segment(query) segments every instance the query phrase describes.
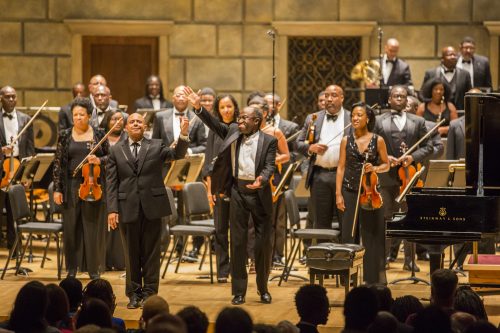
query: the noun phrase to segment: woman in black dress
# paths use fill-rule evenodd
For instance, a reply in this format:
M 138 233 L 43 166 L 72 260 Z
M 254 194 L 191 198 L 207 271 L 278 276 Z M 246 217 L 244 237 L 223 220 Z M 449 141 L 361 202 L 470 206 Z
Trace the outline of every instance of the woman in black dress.
M 96 152 L 87 159 L 89 163 L 100 165 L 101 173 L 102 199 L 93 202 L 82 200 L 78 194 L 80 185 L 83 180 L 81 171 L 73 178 L 73 173 L 76 168 L 89 153 L 91 144 L 96 144 L 106 135 L 103 131 L 90 126 L 89 121 L 93 108 L 89 99 L 77 97 L 71 104 L 74 126 L 59 132 L 58 142 L 54 164 L 54 200 L 56 204 L 63 205 L 63 234 L 66 264 L 68 276 L 75 277 L 78 268 L 82 271 L 86 270 L 92 279 L 99 278 L 101 272 L 104 268 L 106 222 L 104 188 L 104 177 L 105 173 L 104 166 L 108 152 L 108 142 L 104 142 Z
M 365 251 L 363 263 L 364 280 L 368 283 L 386 283 L 385 266 L 385 225 L 383 209 L 364 210 L 358 207 L 358 226 L 355 237 L 352 237 L 352 230 L 357 203 L 361 172 L 364 164 L 364 172 L 367 174 L 371 172 L 382 173 L 389 171 L 388 157 L 385 143 L 383 138 L 371 132 L 375 126 L 375 115 L 373 110 L 362 102 L 353 105 L 351 120 L 354 131 L 342 139 L 336 179 L 336 198 L 337 208 L 342 212 L 342 220 L 341 233 L 342 243 L 359 243 L 358 231 L 360 231 L 361 238 Z

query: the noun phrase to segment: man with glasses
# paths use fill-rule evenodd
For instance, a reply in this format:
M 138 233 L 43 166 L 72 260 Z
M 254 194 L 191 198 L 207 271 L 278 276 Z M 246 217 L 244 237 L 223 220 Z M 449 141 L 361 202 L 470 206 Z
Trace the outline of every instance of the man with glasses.
M 184 92 L 193 106 L 198 117 L 216 134 L 224 140 L 213 166 L 212 183 L 212 193 L 225 193 L 230 199 L 230 210 L 231 278 L 233 299 L 231 304 L 238 305 L 245 303 L 248 280 L 248 274 L 246 269 L 247 257 L 247 245 L 248 222 L 251 215 L 255 229 L 255 255 L 258 293 L 262 303 L 269 304 L 272 300 L 267 284 L 270 270 L 271 244 L 270 238 L 272 223 L 272 195 L 269 180 L 274 171 L 277 146 L 277 139 L 259 130 L 263 119 L 263 113 L 257 108 L 248 106 L 241 110 L 236 122 L 228 125 L 221 122 L 202 107 L 199 95 L 193 92 L 191 88 L 185 87 Z
M 471 37 L 464 37 L 460 45 L 460 57 L 458 58 L 457 67 L 465 70 L 470 73 L 472 87 L 481 88 L 488 88 L 491 90 L 492 86 L 490 66 L 488 58 L 484 56 L 475 54 L 475 40 Z

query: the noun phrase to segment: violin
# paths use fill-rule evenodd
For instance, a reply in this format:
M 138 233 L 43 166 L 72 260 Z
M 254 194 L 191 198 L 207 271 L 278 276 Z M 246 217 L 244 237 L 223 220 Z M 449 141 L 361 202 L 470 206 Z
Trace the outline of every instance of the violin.
M 362 185 L 363 191 L 360 196 L 359 201 L 362 209 L 368 210 L 372 210 L 381 208 L 383 204 L 383 201 L 380 193 L 377 189 L 378 181 L 378 175 L 374 172 L 370 172 L 364 174 L 362 178 Z
M 317 119 L 317 114 L 315 113 L 313 113 L 311 117 L 311 122 L 309 126 L 308 130 L 306 134 L 306 138 L 305 143 L 310 145 L 314 143 L 315 133 L 315 122 Z
M 400 195 L 408 185 L 408 184 L 415 174 L 415 173 L 421 169 L 421 164 L 417 162 L 416 167 L 414 165 L 402 166 L 398 169 L 398 176 L 400 179 L 401 183 L 400 190 Z M 405 154 L 408 150 L 406 143 L 402 142 L 400 148 L 402 153 Z M 415 185 L 415 187 L 423 187 L 423 182 L 420 178 Z
M 81 168 L 82 172 L 83 181 L 80 185 L 78 193 L 80 198 L 85 201 L 92 202 L 101 200 L 102 195 L 102 191 L 101 186 L 98 181 L 100 174 L 100 166 L 95 164 L 90 163 L 86 162 Z M 93 150 L 94 146 L 94 142 L 92 140 L 88 149 Z
M 9 158 L 4 160 L 3 164 L 4 176 L 1 180 L 0 188 L 1 187 L 2 188 L 7 187 L 10 183 L 17 169 L 19 168 L 20 164 L 19 160 L 13 156 L 14 137 L 11 137 L 10 140 L 11 141 L 10 146 L 12 149 Z

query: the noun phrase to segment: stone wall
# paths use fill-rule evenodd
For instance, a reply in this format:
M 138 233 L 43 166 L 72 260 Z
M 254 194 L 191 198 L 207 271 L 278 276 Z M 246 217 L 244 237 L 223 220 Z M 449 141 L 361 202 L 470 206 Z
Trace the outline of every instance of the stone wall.
M 477 39 L 477 53 L 489 55 L 489 35 L 482 22 L 500 20 L 500 6 L 497 0 L 209 0 L 158 0 L 154 1 L 116 0 L 101 1 L 95 0 L 24 0 L 20 1 L 0 0 L 0 85 L 10 84 L 18 89 L 20 104 L 33 105 L 39 104 L 45 98 L 49 98 L 52 105 L 62 105 L 70 99 L 71 75 L 71 34 L 62 20 L 68 19 L 173 20 L 175 27 L 169 41 L 169 90 L 181 83 L 187 83 L 195 87 L 210 85 L 220 92 L 232 92 L 240 101 L 253 89 L 271 90 L 272 43 L 265 33 L 274 21 L 377 21 L 384 29 L 384 39 L 393 36 L 399 39 L 401 44 L 400 56 L 410 63 L 416 87 L 420 86 L 424 70 L 437 64 L 440 48 L 446 44 L 457 45 L 464 35 L 470 35 Z M 377 37 L 375 31 L 371 40 L 370 55 L 376 58 L 378 51 Z

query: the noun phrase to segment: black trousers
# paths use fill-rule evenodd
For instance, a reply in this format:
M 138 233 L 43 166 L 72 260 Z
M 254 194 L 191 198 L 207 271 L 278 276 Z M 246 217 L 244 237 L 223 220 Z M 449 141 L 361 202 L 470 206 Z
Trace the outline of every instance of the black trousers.
M 120 223 L 120 232 L 124 247 L 126 271 L 126 295 L 130 298 L 134 296 L 138 298 L 145 298 L 158 293 L 159 285 L 160 263 L 160 250 L 162 226 L 161 219 L 149 220 L 143 214 L 142 207 L 140 207 L 139 217 L 137 221 L 133 223 Z
M 218 197 L 215 203 L 214 210 L 214 220 L 216 232 L 215 237 L 215 248 L 217 268 L 217 278 L 228 278 L 230 271 L 229 242 L 229 225 L 230 221 L 229 217 L 230 207 L 230 202 L 228 198 L 224 198 Z
M 125 260 L 123 242 L 118 229 L 108 231 L 106 234 L 106 270 L 125 270 Z M 117 227 L 120 228 L 120 225 Z
M 283 195 L 278 197 L 278 198 L 273 208 L 273 220 L 272 218 L 273 225 L 271 238 L 272 242 L 273 251 L 273 255 L 277 257 L 284 257 L 284 247 L 286 239 L 286 225 L 287 221 L 285 201 Z
M 248 280 L 248 276 L 246 268 L 247 258 L 248 222 L 251 215 L 254 224 L 255 232 L 255 246 L 254 250 L 256 269 L 256 279 L 258 291 L 262 294 L 268 291 L 267 284 L 270 270 L 271 258 L 271 250 L 270 231 L 272 227 L 271 215 L 265 211 L 264 206 L 257 191 L 250 193 L 243 193 L 233 187 L 231 191 L 230 212 L 231 261 L 232 291 L 232 295 L 246 295 Z
M 385 227 L 384 212 L 383 208 L 372 210 L 358 209 L 358 222 L 354 238 L 352 235 L 352 230 L 355 212 L 357 196 L 357 192 L 352 192 L 344 189 L 342 192 L 344 199 L 346 210 L 342 213 L 341 232 L 342 243 L 355 243 L 360 244 L 360 235 L 362 243 L 365 248 L 365 253 L 363 261 L 363 273 L 364 281 L 369 284 L 378 283 L 387 284 L 385 268 Z
M 329 171 L 316 167 L 315 167 L 311 187 L 311 198 L 313 206 L 314 216 L 314 228 L 331 229 L 334 216 L 339 216 L 336 205 L 336 171 Z M 322 240 L 318 240 L 319 243 Z
M 12 212 L 10 205 L 10 201 L 8 197 L 8 193 L 0 189 L 0 213 L 1 213 L 4 206 L 6 210 L 5 220 L 3 214 L 0 214 L 0 217 L 1 219 L 6 221 L 6 231 L 7 249 L 11 249 L 16 237 L 16 232 L 13 219 Z

